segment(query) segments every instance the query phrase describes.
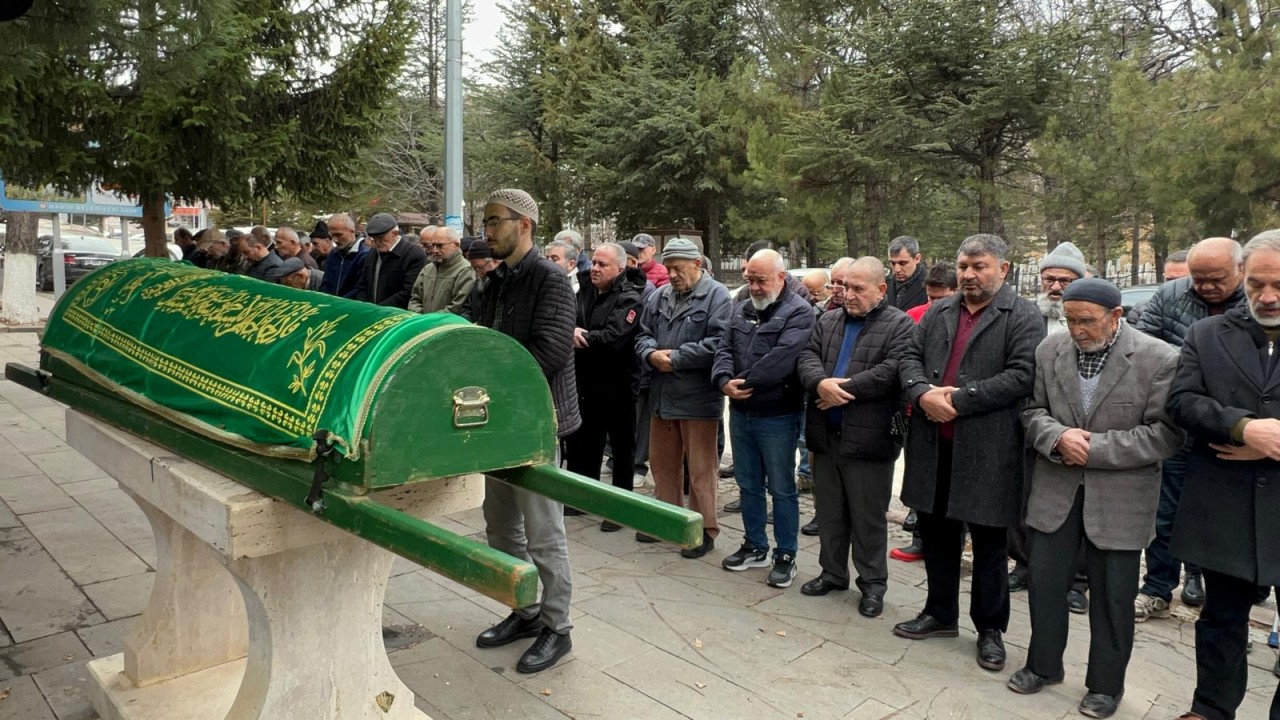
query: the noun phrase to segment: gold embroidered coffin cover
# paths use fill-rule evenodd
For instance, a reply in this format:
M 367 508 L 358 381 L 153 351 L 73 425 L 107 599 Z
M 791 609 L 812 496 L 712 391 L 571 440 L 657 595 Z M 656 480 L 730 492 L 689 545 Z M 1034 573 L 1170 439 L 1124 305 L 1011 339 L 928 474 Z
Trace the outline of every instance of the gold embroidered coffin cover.
M 55 308 L 42 341 L 44 350 L 94 382 L 135 403 L 204 434 L 259 453 L 289 457 L 310 457 L 315 430 L 325 428 L 346 458 L 357 459 L 376 395 L 410 349 L 434 334 L 468 324 L 464 319 L 445 314 L 420 315 L 267 283 L 158 259 L 133 259 L 109 265 L 71 286 Z

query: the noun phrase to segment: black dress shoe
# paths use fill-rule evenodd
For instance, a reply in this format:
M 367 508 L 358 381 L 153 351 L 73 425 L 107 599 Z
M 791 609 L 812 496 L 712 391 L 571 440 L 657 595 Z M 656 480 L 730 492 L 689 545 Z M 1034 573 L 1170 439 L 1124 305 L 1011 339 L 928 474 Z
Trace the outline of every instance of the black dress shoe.
M 937 637 L 958 637 L 958 627 L 955 623 L 945 624 L 925 613 L 921 613 L 912 620 L 899 623 L 892 629 L 895 635 L 915 640 Z
M 511 613 L 508 617 L 480 634 L 475 641 L 478 648 L 494 648 L 504 646 L 519 639 L 538 636 L 542 626 L 539 615 L 526 619 L 515 613 Z
M 680 553 L 682 557 L 690 559 L 696 559 L 705 556 L 710 550 L 714 549 L 714 538 L 704 531 L 702 544 L 696 547 L 682 549 Z
M 1067 594 L 1067 604 L 1069 612 L 1076 614 L 1087 614 L 1089 607 L 1089 601 L 1087 596 L 1081 591 L 1071 588 Z
M 1007 687 L 1016 693 L 1029 695 L 1039 693 L 1046 685 L 1061 684 L 1063 677 L 1049 678 L 1038 675 L 1028 668 L 1024 667 L 1014 673 L 1007 682 Z
M 816 516 L 815 518 L 801 527 L 800 532 L 806 536 L 815 536 L 819 535 L 819 528 Z
M 1116 711 L 1121 697 L 1089 692 L 1080 702 L 1078 710 L 1083 715 L 1096 718 L 1110 718 Z
M 619 524 L 607 519 L 601 521 L 600 528 L 602 532 L 615 532 L 621 530 L 622 526 Z
M 1184 604 L 1193 607 L 1199 607 L 1203 605 L 1205 601 L 1205 592 L 1201 575 L 1188 573 L 1181 592 L 1181 599 Z
M 1017 569 L 1008 573 L 1008 586 L 1009 592 L 1020 592 L 1028 589 L 1029 585 L 1029 577 L 1025 570 L 1021 572 Z
M 980 667 L 993 671 L 1003 670 L 1006 662 L 1006 651 L 1002 639 L 1001 631 L 993 629 L 980 630 L 977 642 L 977 661 Z
M 725 504 L 723 511 L 727 513 L 741 513 L 741 499 L 739 498 Z
M 635 538 L 637 542 L 649 544 L 661 542 L 658 538 L 636 531 Z
M 719 466 L 718 474 L 720 478 L 727 478 L 734 477 L 734 473 L 735 469 L 733 463 Z
M 878 594 L 864 592 L 858 606 L 859 613 L 864 616 L 870 618 L 874 618 L 880 616 L 883 611 L 883 596 Z
M 521 656 L 516 668 L 519 673 L 534 673 L 552 667 L 572 649 L 572 643 L 569 633 L 559 634 L 548 628 L 544 628 L 532 646 Z
M 917 526 L 918 518 L 915 510 L 910 510 L 902 525 L 903 530 L 907 532 L 914 532 Z
M 576 516 L 581 516 L 586 514 L 585 511 L 572 507 L 566 505 L 563 509 L 563 514 L 565 517 Z
M 801 588 L 801 593 L 805 595 L 814 596 L 822 596 L 834 591 L 841 591 L 849 589 L 847 585 L 839 585 L 823 576 L 819 576 L 803 584 Z

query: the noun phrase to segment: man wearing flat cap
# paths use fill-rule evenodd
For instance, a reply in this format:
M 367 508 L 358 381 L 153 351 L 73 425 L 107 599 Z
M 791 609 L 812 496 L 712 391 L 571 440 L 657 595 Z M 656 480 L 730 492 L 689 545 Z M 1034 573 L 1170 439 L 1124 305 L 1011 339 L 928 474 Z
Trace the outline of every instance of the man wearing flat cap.
M 1037 348 L 1033 398 L 1022 414 L 1028 443 L 1036 452 L 1027 507 L 1031 636 L 1026 666 L 1012 675 L 1007 686 L 1026 695 L 1063 680 L 1068 626 L 1068 591 L 1074 580 L 1077 551 L 1083 541 L 1091 603 L 1089 661 L 1080 713 L 1093 717 L 1112 716 L 1124 691 L 1124 680 L 1134 638 L 1134 608 L 1141 553 L 1153 537 L 1161 482 L 1160 463 L 1179 449 L 1184 437 L 1164 409 L 1178 358 L 1170 346 L 1127 326 L 1118 287 L 1101 278 L 1075 279 L 1061 294 L 1067 332 L 1050 334 Z
M 533 241 L 539 216 L 537 204 L 525 190 L 503 189 L 491 193 L 485 201 L 483 225 L 490 253 L 502 262 L 489 275 L 483 289 L 474 294 L 468 311 L 471 321 L 513 337 L 527 349 L 541 368 L 550 386 L 559 438 L 563 439 L 581 427 L 574 361 L 574 333 L 578 306 L 566 275 L 556 264 L 541 256 Z M 501 647 L 522 638 L 537 637 L 517 663 L 518 672 L 531 673 L 550 668 L 570 651 L 572 577 L 561 503 L 487 477 L 483 509 L 490 546 L 536 565 L 543 589 L 540 604 L 519 609 L 477 637 L 477 646 L 484 648 Z
M 657 252 L 656 241 L 652 236 L 646 233 L 639 233 L 632 238 L 631 242 L 639 250 L 638 266 L 656 287 L 661 288 L 670 282 L 669 273 L 663 264 L 656 259 Z
M 684 464 L 688 465 L 690 509 L 704 516 L 704 533 L 702 546 L 681 550 L 683 558 L 700 558 L 712 549 L 719 530 L 716 513 L 716 493 L 718 481 L 717 433 L 724 410 L 724 396 L 711 377 L 716 351 L 730 320 L 732 305 L 728 290 L 703 268 L 701 250 L 687 238 L 670 239 L 664 248 L 663 261 L 670 280 L 644 308 L 635 348 L 640 361 L 651 369 L 650 404 L 651 408 L 649 458 L 658 499 L 680 507 L 684 501 Z M 637 534 L 638 542 L 653 541 L 648 536 Z
M 395 217 L 388 213 L 377 213 L 364 225 L 367 236 L 373 245 L 373 249 L 365 260 L 362 274 L 358 278 L 353 298 L 380 305 L 407 308 L 414 284 L 427 262 L 426 255 L 421 245 L 401 240 L 399 228 Z

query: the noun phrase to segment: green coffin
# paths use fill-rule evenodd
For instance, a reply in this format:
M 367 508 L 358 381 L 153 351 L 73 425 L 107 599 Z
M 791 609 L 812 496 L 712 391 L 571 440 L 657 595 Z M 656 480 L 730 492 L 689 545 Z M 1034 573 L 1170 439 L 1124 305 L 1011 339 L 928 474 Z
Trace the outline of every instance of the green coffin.
M 533 358 L 513 339 L 447 314 L 420 315 L 155 259 L 133 259 L 112 264 L 75 283 L 57 303 L 43 337 L 46 365 L 57 376 L 71 375 L 205 436 L 263 455 L 304 460 L 314 458 L 314 433 L 324 430 L 347 462 L 338 462 L 334 479 L 372 489 L 413 481 L 550 462 L 556 445 L 554 411 L 547 383 Z

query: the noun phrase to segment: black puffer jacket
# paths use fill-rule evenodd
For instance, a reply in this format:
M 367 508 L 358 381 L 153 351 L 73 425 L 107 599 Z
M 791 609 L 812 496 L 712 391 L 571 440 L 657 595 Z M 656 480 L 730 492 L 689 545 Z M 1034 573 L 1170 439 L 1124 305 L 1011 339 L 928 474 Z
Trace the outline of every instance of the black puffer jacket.
M 895 459 L 901 448 L 902 434 L 892 432 L 894 416 L 902 407 L 898 360 L 910 347 L 914 326 L 912 319 L 902 311 L 891 305 L 887 297 L 865 316 L 863 328 L 857 338 L 846 374 L 850 379 L 840 387 L 856 397 L 844 409 L 838 448 L 829 430 L 827 410 L 817 409 L 818 383 L 833 376 L 844 338 L 847 313 L 844 309 L 829 310 L 819 317 L 807 345 L 800 353 L 797 368 L 801 383 L 809 393 L 805 435 L 808 446 L 813 451 L 827 453 L 839 452 L 850 458 L 881 461 Z
M 470 319 L 477 324 L 497 330 L 516 339 L 533 355 L 549 382 L 556 414 L 559 437 L 564 437 L 578 429 L 581 424 L 573 358 L 573 335 L 576 317 L 576 302 L 567 277 L 561 268 L 551 261 L 543 259 L 535 246 L 513 268 L 503 263 L 490 272 L 483 290 L 473 295 Z M 502 317 L 496 318 L 500 304 Z
M 736 304 L 733 310 L 727 330 L 720 340 L 712 369 L 712 382 L 719 389 L 732 379 L 741 378 L 746 380 L 741 389 L 753 391 L 751 397 L 744 400 L 731 400 L 730 404 L 735 411 L 758 417 L 773 417 L 801 412 L 805 393 L 796 375 L 797 356 L 808 341 L 814 324 L 814 315 L 808 302 L 784 286 L 777 300 L 762 311 L 757 311 L 749 298 Z
M 639 317 L 643 309 L 641 294 L 644 290 L 645 276 L 634 268 L 636 274 L 622 273 L 616 278 L 608 291 L 603 296 L 589 280 L 579 288 L 577 296 L 577 326 L 586 329 L 587 348 L 577 348 L 574 352 L 578 391 L 582 398 L 589 394 L 602 396 L 606 399 L 631 397 L 633 393 L 633 372 L 638 363 L 635 352 L 635 338 L 640 326 Z
M 1195 293 L 1190 275 L 1163 283 L 1146 304 L 1137 323 L 1137 329 L 1149 335 L 1180 348 L 1191 325 L 1209 315 L 1208 305 Z M 1227 300 L 1228 308 L 1241 304 L 1244 299 L 1242 284 Z

